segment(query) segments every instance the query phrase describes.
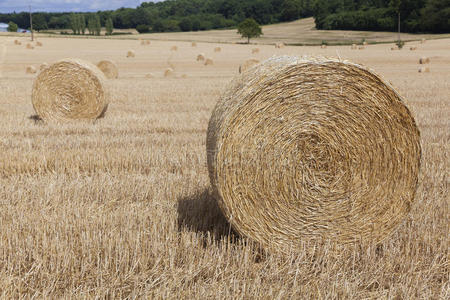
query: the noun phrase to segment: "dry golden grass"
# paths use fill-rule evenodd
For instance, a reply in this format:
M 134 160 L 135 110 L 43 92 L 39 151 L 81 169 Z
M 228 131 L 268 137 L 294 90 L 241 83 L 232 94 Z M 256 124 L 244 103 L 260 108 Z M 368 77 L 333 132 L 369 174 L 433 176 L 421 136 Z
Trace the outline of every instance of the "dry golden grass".
M 301 251 L 287 255 L 261 252 L 256 245 L 233 233 L 210 194 L 205 151 L 206 130 L 212 109 L 226 85 L 238 72 L 239 63 L 246 60 L 254 45 L 221 44 L 224 55 L 214 55 L 212 44 L 177 42 L 179 49 L 172 58 L 180 74 L 190 74 L 187 79 L 156 77 L 150 80 L 145 75 L 150 73 L 162 74 L 167 67 L 168 50 L 175 42 L 153 41 L 151 47 L 139 47 L 132 61 L 124 55 L 137 41 L 39 38 L 46 45 L 31 54 L 26 48 L 13 46 L 14 36 L 0 36 L 0 43 L 0 240 L 0 298 L 36 297 L 41 298 L 123 298 L 206 299 L 290 298 L 303 299 L 317 298 L 392 299 L 449 299 L 449 231 L 448 216 L 450 129 L 449 84 L 450 40 L 429 40 L 415 51 L 389 51 L 390 45 L 372 45 L 364 51 L 352 51 L 349 46 L 275 48 L 273 44 L 260 46 L 259 59 L 266 59 L 275 54 L 301 55 L 306 53 L 339 56 L 369 66 L 390 81 L 407 100 L 420 128 L 423 152 L 423 160 L 416 201 L 411 213 L 394 234 L 378 245 L 364 244 L 344 248 L 329 244 L 303 246 Z M 117 63 L 121 76 L 111 88 L 112 99 L 106 117 L 92 124 L 45 125 L 35 117 L 31 103 L 32 76 L 24 74 L 26 66 L 53 62 L 68 57 L 76 57 L 93 62 L 109 58 Z M 422 74 L 417 73 L 418 61 L 421 56 L 432 57 L 432 73 Z M 206 67 L 194 60 L 200 51 L 214 59 L 214 65 Z

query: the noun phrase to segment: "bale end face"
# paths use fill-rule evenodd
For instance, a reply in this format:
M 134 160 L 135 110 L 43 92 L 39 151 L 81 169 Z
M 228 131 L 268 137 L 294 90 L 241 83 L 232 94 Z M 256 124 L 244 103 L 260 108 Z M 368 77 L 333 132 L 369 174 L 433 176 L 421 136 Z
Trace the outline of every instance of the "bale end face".
M 129 50 L 127 53 L 126 57 L 129 58 L 134 58 L 135 56 L 135 52 L 133 50 Z
M 341 243 L 353 243 L 361 240 L 379 242 L 395 229 L 409 211 L 413 202 L 417 185 L 421 154 L 419 131 L 413 118 L 399 95 L 377 75 L 362 66 L 337 59 L 306 57 L 301 58 L 277 57 L 269 60 L 236 78 L 219 100 L 210 119 L 207 136 L 207 156 L 209 175 L 214 193 L 224 214 L 237 231 L 265 247 L 288 251 L 300 246 L 303 240 L 329 240 Z
M 117 79 L 119 74 L 117 66 L 114 62 L 107 60 L 103 60 L 98 63 L 97 62 L 97 67 L 102 71 L 106 78 L 111 79 Z
M 94 120 L 103 115 L 107 107 L 107 98 L 104 86 L 105 77 L 101 71 L 94 65 L 88 62 L 76 59 L 65 59 L 55 63 L 41 71 L 34 81 L 32 93 L 32 104 L 38 116 L 46 122 L 64 122 L 76 120 Z

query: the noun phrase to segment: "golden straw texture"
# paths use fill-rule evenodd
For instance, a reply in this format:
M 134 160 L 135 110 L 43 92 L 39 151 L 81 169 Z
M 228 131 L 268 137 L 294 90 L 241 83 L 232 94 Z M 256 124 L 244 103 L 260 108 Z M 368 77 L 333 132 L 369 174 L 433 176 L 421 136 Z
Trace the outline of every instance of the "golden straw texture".
M 201 53 L 199 55 L 198 53 L 197 60 L 198 61 L 204 61 L 205 59 L 205 55 Z
M 106 78 L 111 79 L 117 79 L 118 77 L 118 69 L 115 63 L 111 61 L 107 60 L 101 60 L 97 65 L 97 66 L 104 74 Z
M 262 247 L 282 250 L 295 249 L 304 240 L 330 240 L 341 243 L 350 243 L 362 240 L 380 241 L 396 228 L 410 210 L 415 195 L 421 158 L 420 133 L 410 112 L 394 89 L 371 71 L 359 65 L 331 58 L 315 57 L 284 57 L 272 58 L 236 78 L 226 90 L 217 104 L 210 119 L 207 136 L 207 154 L 209 175 L 215 197 L 228 220 L 239 233 L 261 243 Z
M 244 63 L 239 66 L 239 73 L 245 72 L 247 70 L 260 62 L 258 59 L 253 58 L 246 60 Z
M 32 104 L 37 114 L 45 121 L 49 122 L 75 120 L 94 120 L 101 116 L 105 111 L 107 107 L 107 98 L 104 86 L 105 77 L 101 71 L 94 65 L 88 62 L 76 59 L 64 59 L 53 64 L 42 71 L 34 81 L 32 95 Z

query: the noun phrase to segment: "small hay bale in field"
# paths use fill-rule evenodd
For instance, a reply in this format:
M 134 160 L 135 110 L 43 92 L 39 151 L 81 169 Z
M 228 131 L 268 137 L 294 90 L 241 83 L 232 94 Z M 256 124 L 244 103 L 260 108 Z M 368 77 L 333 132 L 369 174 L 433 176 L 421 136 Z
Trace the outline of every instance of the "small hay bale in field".
M 245 72 L 247 70 L 260 62 L 258 59 L 253 58 L 246 60 L 244 63 L 239 66 L 239 73 Z
M 352 44 L 351 47 L 352 50 L 356 50 L 357 49 L 357 45 L 356 44 Z
M 15 39 L 17 40 L 14 40 L 14 44 L 17 45 L 22 45 L 22 44 L 19 40 Z
M 48 63 L 44 62 L 40 65 L 40 71 L 41 71 L 48 67 L 49 66 Z
M 141 45 L 149 45 L 152 43 L 148 40 L 142 40 L 141 43 Z
M 357 48 L 360 50 L 364 50 L 365 48 L 366 47 L 362 45 Z
M 424 44 L 426 41 L 426 39 L 424 38 L 421 39 L 421 44 Z
M 110 79 L 114 79 L 118 78 L 118 69 L 115 63 L 111 61 L 107 60 L 101 60 L 97 65 L 97 66 L 104 74 L 106 78 Z
M 205 55 L 201 53 L 199 55 L 198 53 L 197 60 L 198 61 L 204 61 L 205 59 Z
M 184 79 L 188 77 L 187 74 L 182 74 L 181 77 L 182 78 Z
M 38 116 L 46 122 L 61 122 L 73 120 L 94 120 L 102 116 L 105 112 L 107 108 L 107 98 L 104 86 L 105 78 L 102 72 L 94 65 L 88 62 L 76 59 L 65 59 L 52 64 L 41 72 L 34 81 L 32 93 L 32 104 Z
M 252 50 L 252 54 L 255 54 L 260 52 L 260 49 L 258 48 L 253 48 Z
M 277 43 L 275 44 L 275 48 L 279 48 L 278 49 L 286 47 L 284 46 L 286 45 L 282 42 Z
M 43 46 L 43 43 L 38 41 L 36 42 L 36 46 L 41 47 Z
M 177 51 L 178 49 L 178 47 L 176 46 L 172 46 L 170 50 L 173 51 Z
M 205 61 L 204 65 L 206 66 L 211 65 L 215 64 L 214 63 L 212 59 L 210 58 L 206 58 Z
M 149 73 L 145 75 L 145 78 L 154 78 L 154 75 L 151 73 Z
M 417 47 L 410 47 L 410 50 L 413 51 L 417 50 Z
M 421 57 L 419 60 L 419 64 L 426 64 L 430 63 L 430 58 L 426 57 Z
M 398 50 L 400 49 L 397 47 L 391 47 L 391 51 Z
M 196 42 L 192 42 L 191 45 L 193 47 L 197 47 L 197 43 Z
M 127 56 L 125 57 L 130 58 L 134 58 L 135 56 L 135 52 L 133 50 L 129 50 L 127 53 Z
M 29 74 L 33 74 L 37 73 L 37 71 L 35 67 L 33 66 L 28 66 L 26 69 L 26 73 Z
M 382 240 L 400 224 L 411 208 L 415 197 L 421 158 L 420 134 L 413 117 L 399 94 L 379 76 L 362 66 L 339 59 L 316 57 L 285 57 L 272 58 L 247 72 L 242 73 L 226 89 L 212 113 L 207 132 L 207 162 L 213 193 L 225 215 L 235 230 L 267 248 L 287 251 L 301 249 L 303 240 L 319 241 L 328 240 L 343 244 Z
M 321 46 L 322 49 L 326 49 L 327 47 L 327 45 L 323 44 Z
M 173 77 L 175 74 L 173 69 L 171 68 L 167 68 L 164 73 L 164 77 Z
M 367 40 L 366 42 L 365 40 L 362 44 L 362 45 L 367 46 L 368 44 Z
M 418 71 L 420 73 L 429 73 L 430 71 L 431 70 L 427 67 L 420 67 Z
M 214 52 L 221 52 L 221 47 L 215 47 Z
M 27 43 L 26 48 L 27 49 L 34 49 L 34 45 L 33 47 L 30 43 Z

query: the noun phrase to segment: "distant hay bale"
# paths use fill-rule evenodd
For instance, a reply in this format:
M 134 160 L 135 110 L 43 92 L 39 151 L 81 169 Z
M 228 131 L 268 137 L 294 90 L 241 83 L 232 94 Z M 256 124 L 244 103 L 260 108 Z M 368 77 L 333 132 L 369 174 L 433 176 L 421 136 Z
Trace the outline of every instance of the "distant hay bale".
M 419 60 L 419 64 L 426 64 L 430 63 L 430 58 L 426 57 L 421 57 Z
M 410 47 L 410 50 L 413 51 L 417 50 L 417 47 Z
M 206 58 L 205 61 L 204 65 L 206 66 L 211 65 L 215 64 L 214 63 L 212 59 L 210 58 Z
M 252 58 L 247 60 L 244 63 L 239 66 L 239 73 L 242 73 L 246 71 L 247 70 L 260 62 L 258 59 Z
M 420 73 L 429 73 L 430 71 L 431 70 L 427 67 L 420 67 L 418 71 Z
M 154 75 L 151 73 L 149 73 L 144 76 L 147 78 L 154 78 Z
M 130 58 L 134 58 L 135 56 L 135 52 L 133 50 L 129 50 L 127 53 L 127 56 L 125 57 Z
M 260 49 L 258 48 L 253 48 L 252 50 L 252 54 L 255 54 L 260 52 Z
M 207 162 L 213 193 L 226 217 L 236 231 L 268 249 L 273 248 L 288 252 L 302 248 L 302 242 L 331 240 L 342 244 L 381 241 L 401 223 L 410 210 L 416 193 L 421 157 L 420 134 L 413 117 L 399 94 L 380 77 L 362 66 L 339 59 L 316 57 L 285 57 L 272 58 L 238 77 L 226 89 L 212 113 L 207 132 Z
M 184 79 L 188 77 L 187 74 L 182 74 L 181 77 L 182 78 Z
M 178 49 L 178 47 L 176 46 L 172 46 L 170 50 L 173 51 L 177 51 Z
M 15 45 L 22 45 L 22 43 L 18 40 L 16 39 L 14 42 Z
M 38 41 L 36 42 L 36 46 L 41 47 L 43 46 L 43 43 Z
M 365 48 L 366 47 L 362 45 L 357 48 L 360 50 L 364 50 Z
M 26 48 L 29 49 L 34 49 L 34 45 L 33 47 L 30 43 L 27 43 Z
M 37 71 L 35 67 L 33 66 L 28 66 L 26 69 L 26 73 L 29 74 L 33 74 L 37 73 Z
M 424 38 L 421 39 L 421 44 L 424 44 L 426 41 L 426 39 Z
M 173 69 L 171 68 L 167 68 L 164 73 L 164 77 L 173 77 L 175 74 Z
M 285 44 L 282 42 L 277 43 L 275 44 L 275 48 L 280 48 L 278 49 L 283 48 L 285 47 Z
M 362 45 L 367 46 L 368 44 L 367 40 L 366 42 L 365 40 L 362 44 Z
M 196 42 L 192 42 L 191 45 L 193 47 L 197 47 L 197 43 Z
M 88 62 L 76 59 L 64 59 L 53 64 L 43 70 L 34 81 L 32 93 L 32 104 L 38 116 L 46 122 L 61 122 L 73 120 L 94 120 L 104 115 L 107 108 L 107 98 L 104 86 L 105 77 L 101 71 L 94 65 Z
M 150 40 L 141 40 L 141 45 L 150 45 L 151 44 Z
M 322 49 L 326 49 L 327 47 L 327 45 L 323 44 L 321 46 Z
M 44 62 L 40 65 L 40 71 L 41 71 L 48 67 L 49 66 L 48 63 Z
M 117 66 L 114 62 L 107 60 L 103 60 L 97 63 L 97 67 L 103 72 L 106 78 L 110 79 L 114 79 L 118 78 L 118 70 Z
M 357 45 L 356 44 L 352 44 L 351 47 L 352 50 L 356 50 L 357 49 Z
M 392 51 L 397 50 L 399 50 L 398 47 L 391 47 L 391 49 Z
M 221 52 L 221 47 L 216 47 L 214 50 L 214 52 Z
M 197 60 L 198 61 L 204 61 L 205 59 L 205 55 L 201 53 L 199 55 L 198 53 Z

